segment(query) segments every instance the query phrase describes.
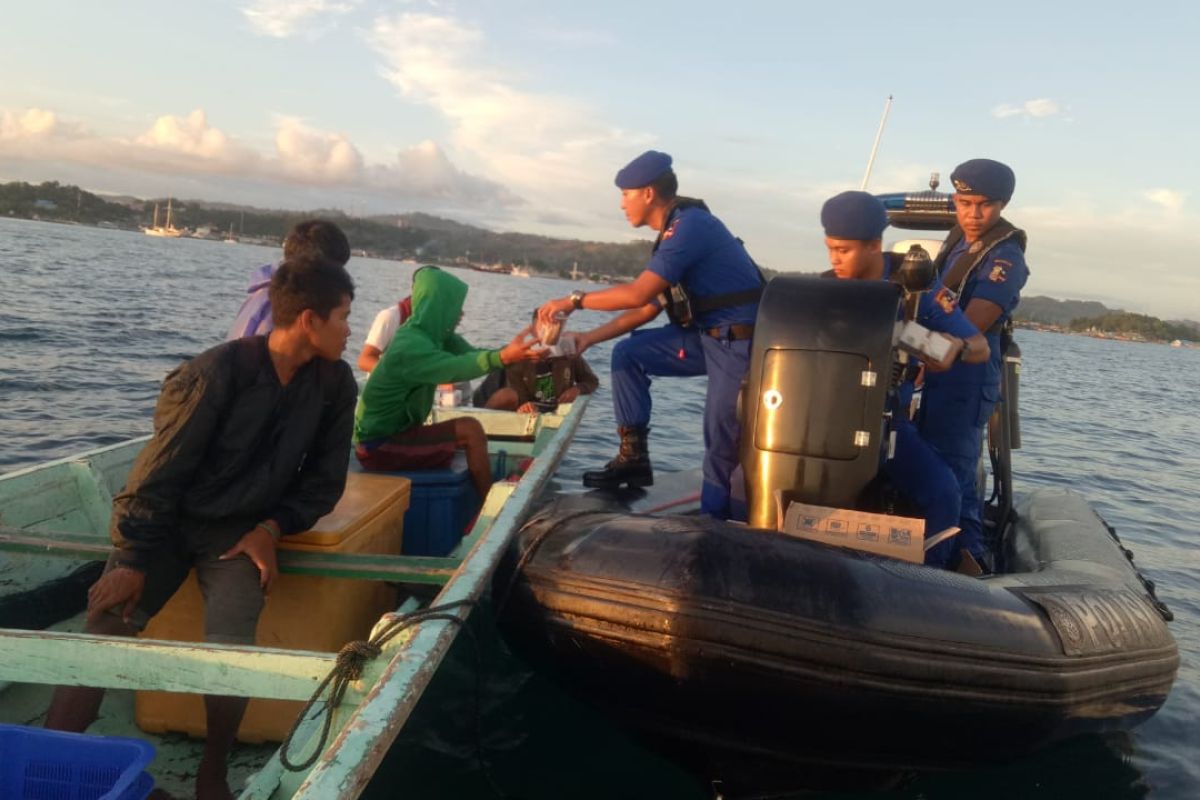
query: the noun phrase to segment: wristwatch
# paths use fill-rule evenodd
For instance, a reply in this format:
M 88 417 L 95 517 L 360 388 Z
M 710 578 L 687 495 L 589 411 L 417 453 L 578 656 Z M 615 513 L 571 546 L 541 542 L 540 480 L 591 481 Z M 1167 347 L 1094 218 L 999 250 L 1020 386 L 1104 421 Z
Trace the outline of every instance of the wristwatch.
M 583 301 L 586 294 L 584 291 L 577 289 L 573 291 L 569 295 L 574 309 L 578 310 L 583 308 Z

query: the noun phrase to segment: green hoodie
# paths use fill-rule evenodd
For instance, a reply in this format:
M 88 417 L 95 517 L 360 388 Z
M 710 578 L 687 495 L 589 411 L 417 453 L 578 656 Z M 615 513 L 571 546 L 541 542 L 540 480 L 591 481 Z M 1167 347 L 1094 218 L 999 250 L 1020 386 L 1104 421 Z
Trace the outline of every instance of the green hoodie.
M 499 350 L 478 350 L 454 332 L 461 315 L 468 288 L 463 281 L 437 268 L 427 267 L 418 271 L 413 282 L 413 314 L 399 329 L 369 377 L 359 399 L 355 414 L 354 442 L 361 442 L 382 439 L 423 423 L 431 410 L 436 384 L 471 380 L 503 367 Z

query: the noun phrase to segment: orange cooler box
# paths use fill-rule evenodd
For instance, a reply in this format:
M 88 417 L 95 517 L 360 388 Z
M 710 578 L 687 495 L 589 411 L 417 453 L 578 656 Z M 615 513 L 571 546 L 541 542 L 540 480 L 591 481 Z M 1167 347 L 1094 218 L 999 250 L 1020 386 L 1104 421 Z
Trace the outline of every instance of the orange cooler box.
M 259 621 L 256 642 L 259 646 L 329 652 L 336 652 L 348 641 L 367 638 L 379 616 L 396 608 L 395 590 L 383 582 L 282 574 L 276 580 Z M 410 502 L 410 480 L 399 476 L 349 472 L 345 492 L 333 511 L 319 520 L 310 531 L 282 539 L 279 549 L 331 553 L 400 554 L 404 516 Z M 136 722 L 142 730 L 154 733 L 177 731 L 200 737 L 206 734 L 205 712 L 201 695 L 140 691 L 136 693 Z M 141 635 L 146 638 L 199 642 L 203 640 L 203 600 L 194 572 Z M 297 701 L 251 699 L 237 737 L 244 742 L 283 741 L 304 704 Z

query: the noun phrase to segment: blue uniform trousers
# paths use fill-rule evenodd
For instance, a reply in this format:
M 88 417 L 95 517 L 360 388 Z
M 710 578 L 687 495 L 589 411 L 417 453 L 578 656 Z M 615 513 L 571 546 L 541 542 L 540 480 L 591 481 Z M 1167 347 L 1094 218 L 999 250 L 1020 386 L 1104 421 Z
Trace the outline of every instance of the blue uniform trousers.
M 884 470 L 892 485 L 917 506 L 925 520 L 925 537 L 930 537 L 950 527 L 959 526 L 961 495 L 957 479 L 947 462 L 918 432 L 915 425 L 903 418 L 895 423 L 896 441 L 894 457 L 885 463 Z M 932 566 L 947 568 L 959 546 L 960 533 L 925 552 L 925 564 Z
M 703 429 L 705 450 L 703 465 L 704 480 L 701 493 L 701 512 L 726 520 L 730 515 L 730 476 L 737 465 L 740 424 L 736 414 L 737 394 L 749 368 L 750 340 L 729 341 L 708 336 L 697 330 L 669 325 L 635 332 L 615 346 L 612 355 L 611 376 L 615 415 L 618 425 L 643 427 L 649 425 L 652 408 L 650 386 L 652 377 L 686 377 L 708 375 Z
M 998 390 L 971 384 L 940 384 L 925 387 L 919 415 L 919 429 L 922 437 L 939 452 L 954 473 L 961 491 L 960 547 L 969 550 L 976 559 L 985 564 L 986 551 L 982 529 L 982 502 L 977 485 L 977 472 L 985 426 L 998 399 Z

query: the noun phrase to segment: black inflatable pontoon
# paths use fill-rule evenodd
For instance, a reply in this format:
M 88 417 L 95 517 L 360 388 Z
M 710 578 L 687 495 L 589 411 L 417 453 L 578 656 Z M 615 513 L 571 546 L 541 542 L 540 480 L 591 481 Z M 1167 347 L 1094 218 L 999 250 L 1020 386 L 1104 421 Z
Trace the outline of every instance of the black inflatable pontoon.
M 1073 734 L 1128 729 L 1152 715 L 1164 703 L 1180 661 L 1165 621 L 1169 615 L 1106 523 L 1074 491 L 1044 490 L 1030 493 L 1014 511 L 1007 505 L 991 508 L 997 573 L 982 579 L 798 539 L 778 532 L 690 515 L 635 514 L 611 496 L 561 497 L 525 525 L 497 572 L 494 591 L 504 630 L 517 649 L 576 691 L 725 786 L 776 790 L 816 783 L 918 770 L 956 768 L 1022 756 Z M 752 522 L 772 506 L 764 497 L 777 490 L 811 503 L 833 493 L 844 501 L 865 498 L 875 469 L 869 447 L 856 448 L 840 433 L 866 430 L 877 444 L 887 439 L 876 384 L 856 378 L 865 371 L 889 374 L 887 340 L 899 299 L 886 285 L 864 286 L 862 296 L 844 282 L 776 278 L 764 294 L 743 410 L 743 455 Z M 840 391 L 841 403 L 805 398 L 806 419 L 785 418 L 789 400 L 817 376 Z M 810 319 L 818 333 L 806 340 L 771 319 L 786 309 L 791 319 Z M 786 399 L 760 415 L 748 400 L 773 389 Z M 888 332 L 863 330 L 854 308 L 881 315 Z

